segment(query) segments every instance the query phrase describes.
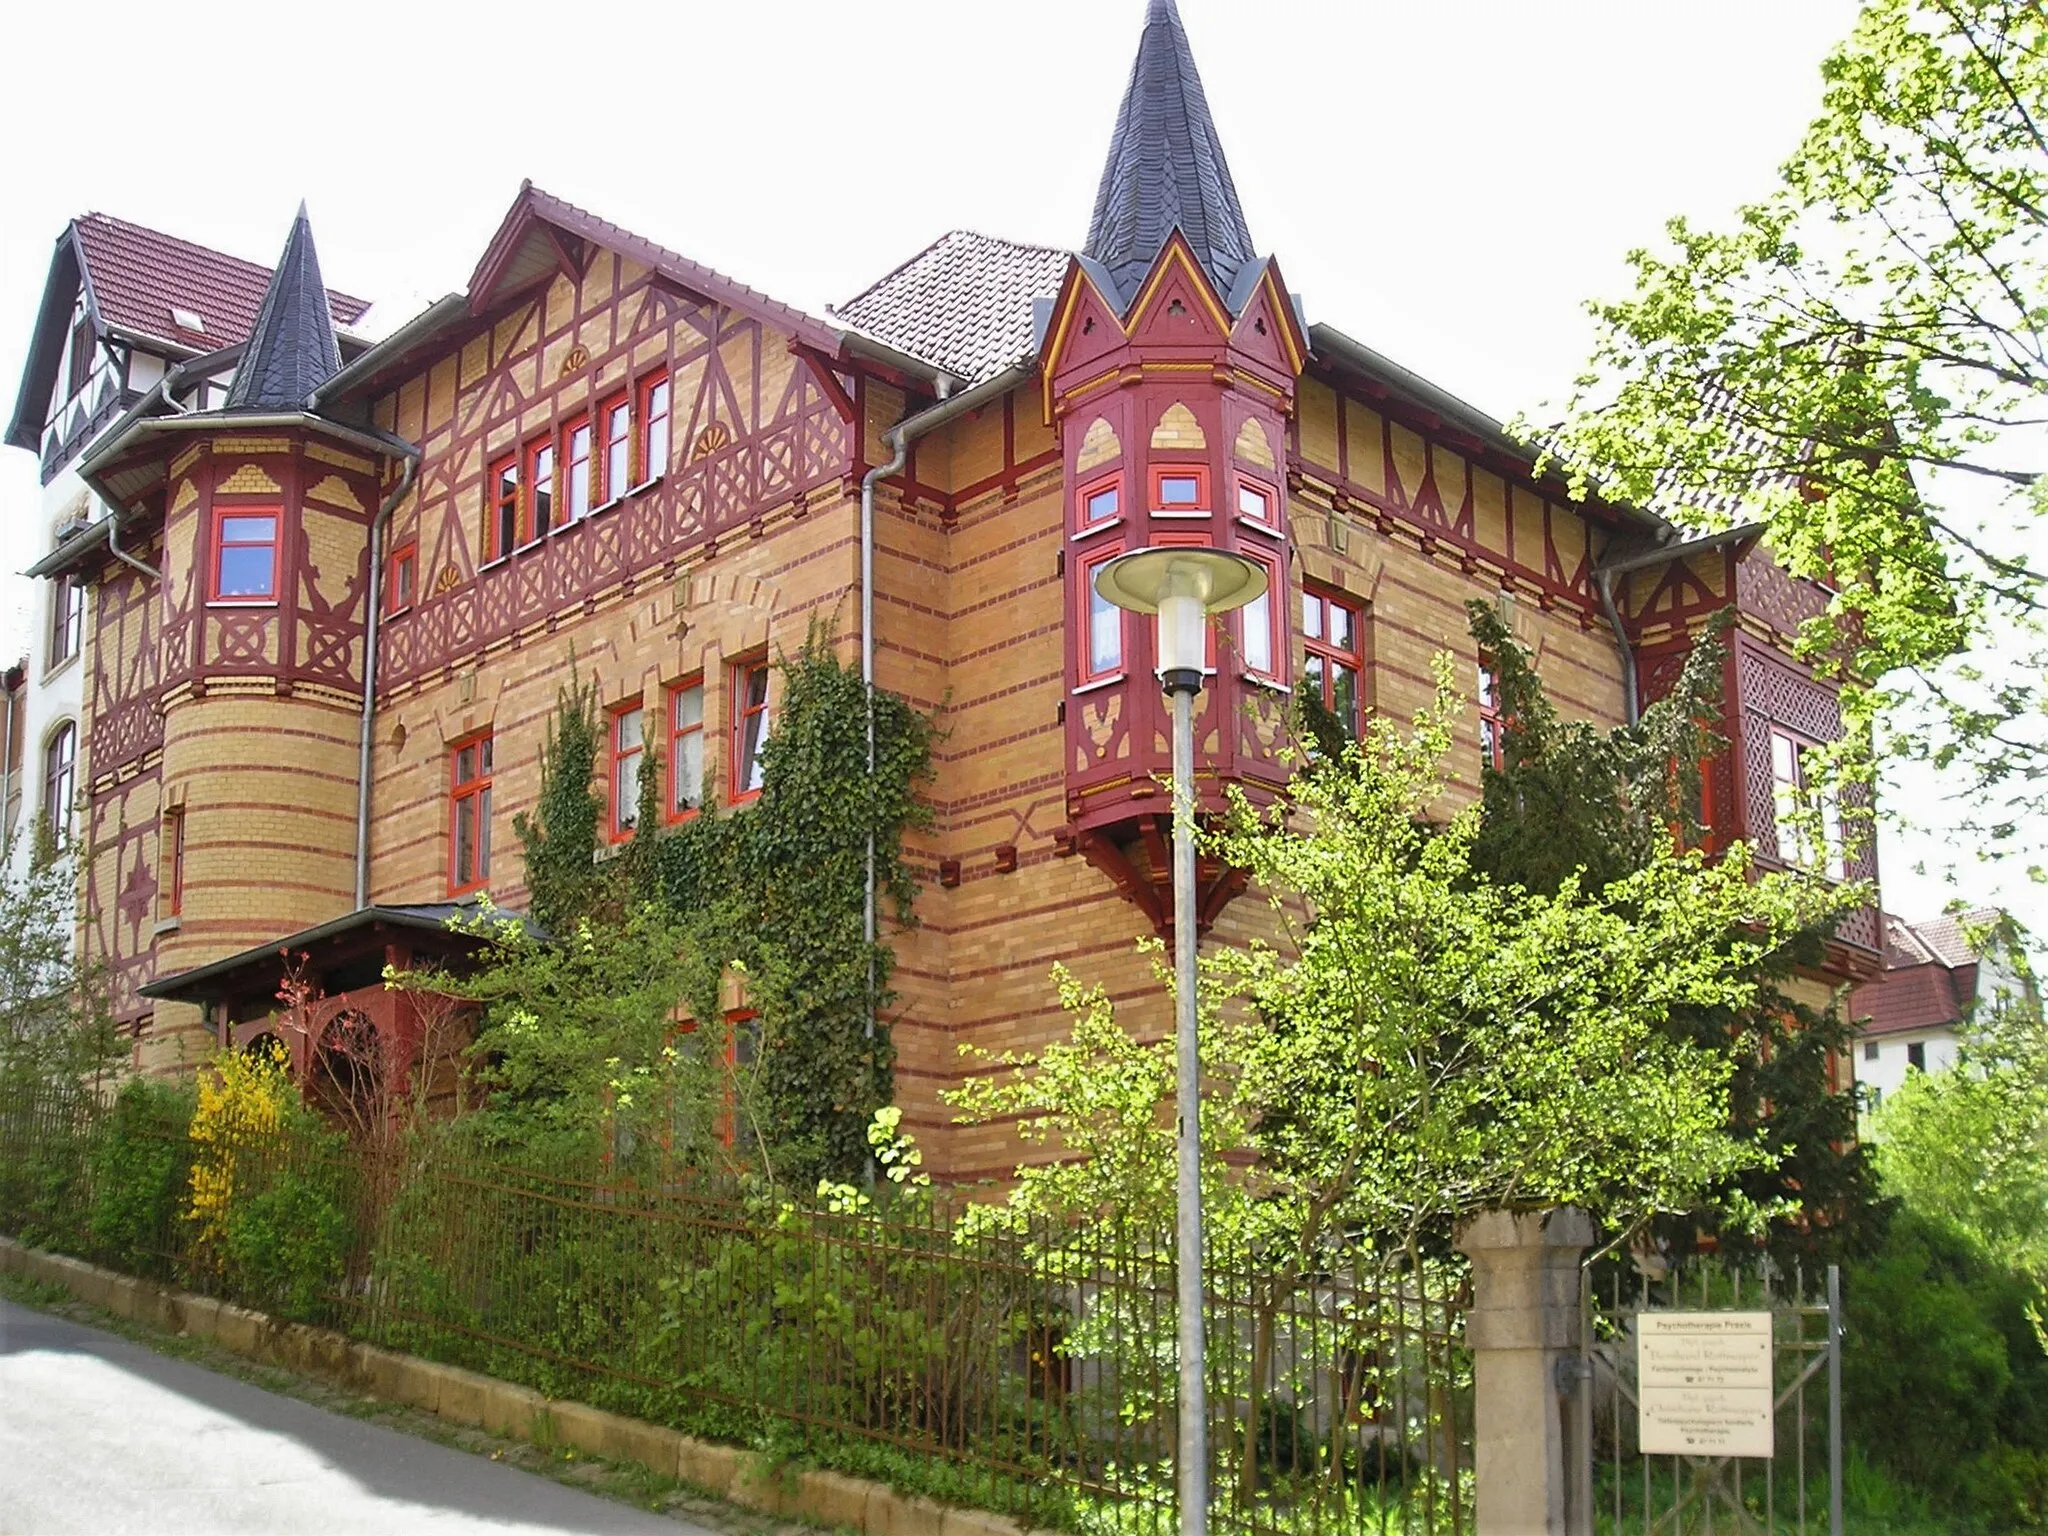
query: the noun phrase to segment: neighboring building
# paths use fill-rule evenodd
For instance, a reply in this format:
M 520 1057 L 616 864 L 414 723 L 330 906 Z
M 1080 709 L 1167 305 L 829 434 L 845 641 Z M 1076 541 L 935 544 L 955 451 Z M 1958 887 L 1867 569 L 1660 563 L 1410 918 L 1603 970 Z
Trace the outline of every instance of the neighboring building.
M 21 829 L 24 798 L 25 735 L 28 709 L 30 664 L 25 658 L 0 673 L 0 748 L 0 838 L 14 838 Z
M 1853 990 L 1850 1016 L 1865 1023 L 1853 1056 L 1855 1075 L 1866 1108 L 1875 1109 L 1902 1085 L 1909 1071 L 1942 1071 L 1956 1064 L 1959 1044 L 1969 1023 L 2004 1004 L 2033 996 L 2028 972 L 2015 962 L 2010 920 L 1997 908 L 1979 908 L 1912 925 L 1887 913 L 1884 975 Z
M 213 384 L 199 377 L 174 395 L 181 407 L 201 410 L 216 401 L 269 284 L 269 269 L 135 224 L 93 212 L 70 222 L 57 239 L 6 443 L 37 454 L 42 479 L 41 546 L 50 549 L 89 526 L 105 541 L 104 507 L 77 475 L 78 459 L 110 424 L 161 385 L 173 364 L 211 354 L 221 360 Z M 37 618 L 20 705 L 19 735 L 8 742 L 27 769 L 10 779 L 9 829 L 47 814 L 59 846 L 67 846 L 78 829 L 77 801 L 83 733 L 83 654 L 90 629 L 90 581 L 69 570 L 36 588 Z M 354 325 L 368 305 L 337 292 L 327 297 L 335 325 Z M 25 835 L 14 844 L 17 866 L 29 859 L 33 839 Z
M 605 783 L 631 782 L 638 743 L 662 742 L 669 816 L 749 800 L 777 700 L 770 660 L 822 620 L 850 656 L 861 642 L 864 484 L 872 483 L 875 681 L 943 717 L 931 831 L 913 840 L 922 925 L 897 936 L 896 1091 L 939 1174 L 1007 1174 L 1016 1146 L 1004 1127 L 955 1128 L 937 1093 L 969 1071 L 958 1046 L 1029 1049 L 1067 1031 L 1047 974 L 1056 959 L 1103 983 L 1140 1031 L 1166 1032 L 1171 1018 L 1140 940 L 1169 922 L 1166 710 L 1152 675 L 1149 629 L 1100 603 L 1089 579 L 1117 551 L 1195 541 L 1238 551 L 1267 568 L 1271 594 L 1222 625 L 1197 724 L 1202 803 L 1281 785 L 1285 695 L 1305 679 L 1356 726 L 1373 711 L 1405 718 L 1431 694 L 1431 654 L 1450 647 L 1482 698 L 1456 769 L 1470 788 L 1501 727 L 1462 608 L 1475 595 L 1500 602 L 1563 709 L 1608 724 L 1666 690 L 1715 613 L 1736 610 L 1723 699 L 1731 747 L 1708 773 L 1711 827 L 1778 862 L 1777 807 L 1802 793 L 1803 753 L 1840 732 L 1835 693 L 1792 656 L 1792 633 L 1827 597 L 1773 567 L 1751 528 L 1694 541 L 1644 509 L 1573 501 L 1496 422 L 1329 326 L 1309 323 L 1274 262 L 1253 245 L 1172 0 L 1153 0 L 1081 252 L 947 234 L 825 319 L 801 312 L 530 186 L 522 187 L 468 284 L 344 367 L 306 221 L 296 223 L 229 392 L 207 409 L 173 413 L 153 394 L 131 406 L 81 463 L 84 480 L 119 508 L 119 543 L 162 575 L 114 559 L 103 534 L 73 535 L 36 572 L 89 583 L 86 935 L 112 966 L 146 1065 L 166 1067 L 264 1027 L 282 944 L 307 949 L 329 992 L 376 990 L 377 956 L 402 953 L 436 904 L 483 890 L 517 907 L 522 877 L 510 818 L 535 802 L 544 726 L 572 664 L 599 682 L 612 733 Z M 1211 944 L 1267 933 L 1271 916 L 1231 871 L 1204 866 L 1201 921 Z M 1812 991 L 1878 972 L 1880 939 L 1874 910 L 1849 919 Z M 211 365 L 174 369 L 174 394 Z

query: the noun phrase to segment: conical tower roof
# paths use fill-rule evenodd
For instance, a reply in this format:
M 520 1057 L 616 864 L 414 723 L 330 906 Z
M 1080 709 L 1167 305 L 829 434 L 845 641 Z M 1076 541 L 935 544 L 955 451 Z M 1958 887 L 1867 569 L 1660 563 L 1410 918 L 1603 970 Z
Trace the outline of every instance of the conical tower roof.
M 1253 245 L 1174 0 L 1149 0 L 1148 14 L 1099 187 L 1085 252 L 1108 270 L 1126 296 L 1151 267 L 1174 227 L 1179 226 L 1221 294 L 1231 292 L 1239 270 L 1254 257 Z
M 305 409 L 310 393 L 340 371 L 339 350 L 306 208 L 302 201 L 279 263 L 271 278 L 228 395 L 227 411 L 297 411 Z

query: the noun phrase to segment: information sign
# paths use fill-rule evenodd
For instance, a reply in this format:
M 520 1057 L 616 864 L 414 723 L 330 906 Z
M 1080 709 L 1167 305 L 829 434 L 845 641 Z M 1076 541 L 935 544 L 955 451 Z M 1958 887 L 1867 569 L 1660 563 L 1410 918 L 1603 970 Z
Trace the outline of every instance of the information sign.
M 1645 1312 L 1638 1315 L 1638 1387 L 1640 1448 L 1644 1454 L 1767 1458 L 1773 1455 L 1772 1316 L 1767 1312 Z

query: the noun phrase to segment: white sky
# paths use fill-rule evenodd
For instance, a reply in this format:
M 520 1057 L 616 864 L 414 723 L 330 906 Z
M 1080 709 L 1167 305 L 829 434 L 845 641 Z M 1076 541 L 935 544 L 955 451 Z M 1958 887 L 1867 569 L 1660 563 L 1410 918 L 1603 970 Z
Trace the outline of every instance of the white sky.
M 338 7 L 153 3 L 21 6 L 4 25 L 15 68 L 0 102 L 0 374 L 11 399 L 54 238 L 73 214 L 103 210 L 269 264 L 303 195 L 330 286 L 380 300 L 384 326 L 464 282 L 522 177 L 772 294 L 814 309 L 847 297 L 938 234 L 955 226 L 1055 245 L 1081 241 L 1145 0 L 801 0 L 466 6 L 380 0 Z M 1818 101 L 1817 63 L 1854 19 L 1851 0 L 1180 0 L 1256 245 L 1274 254 L 1310 312 L 1503 418 L 1559 395 L 1587 350 L 1582 300 L 1622 289 L 1626 249 L 1651 241 L 1672 213 L 1713 220 L 1763 191 Z M 29 564 L 42 518 L 33 456 L 0 451 L 0 570 Z M 1888 906 L 1918 918 L 1949 894 L 1910 864 L 1946 856 L 1938 835 L 1883 848 Z M 0 655 L 22 650 L 28 627 L 20 581 L 0 589 Z M 2048 902 L 2009 879 L 1997 894 L 2048 927 Z M 1994 889 L 1974 867 L 1963 875 L 1973 897 Z

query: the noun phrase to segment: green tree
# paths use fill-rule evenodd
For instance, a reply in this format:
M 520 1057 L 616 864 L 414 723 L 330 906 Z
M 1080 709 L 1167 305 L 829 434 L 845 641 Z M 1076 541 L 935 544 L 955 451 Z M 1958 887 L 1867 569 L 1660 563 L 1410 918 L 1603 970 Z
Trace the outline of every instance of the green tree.
M 1756 1000 L 1755 963 L 1791 933 L 1855 897 L 1797 874 L 1756 877 L 1740 848 L 1716 863 L 1662 841 L 1642 864 L 1600 889 L 1573 875 L 1547 893 L 1492 881 L 1474 861 L 1483 815 L 1476 805 L 1443 819 L 1442 761 L 1462 711 L 1442 661 L 1437 702 L 1407 730 L 1380 720 L 1329 770 L 1297 774 L 1290 803 L 1263 815 L 1242 802 L 1211 845 L 1268 895 L 1286 947 L 1220 948 L 1203 958 L 1209 1139 L 1220 1233 L 1255 1241 L 1306 1274 L 1324 1247 L 1362 1240 L 1397 1251 L 1446 1240 L 1457 1221 L 1481 1210 L 1580 1203 L 1621 1234 L 1662 1213 L 1693 1210 L 1710 1191 L 1742 1208 L 1733 1177 L 1768 1156 L 1729 1131 L 1728 1056 L 1674 1036 L 1664 1025 L 1676 1006 L 1746 1008 Z M 1055 1141 L 1070 1154 L 1050 1167 L 1020 1169 L 1011 1214 L 1163 1214 L 1171 1192 L 1170 1043 L 1139 1045 L 1116 1024 L 1104 998 L 1068 988 L 1078 1021 L 1072 1040 L 971 1083 L 953 1099 L 973 1119 L 1019 1116 L 1024 1135 Z M 1251 1165 L 1241 1177 L 1223 1173 L 1225 1157 Z
M 1599 891 L 1653 862 L 1675 831 L 1694 847 L 1705 842 L 1700 820 L 1701 764 L 1725 745 L 1717 732 L 1725 650 L 1716 635 L 1699 641 L 1667 696 L 1649 706 L 1635 724 L 1607 728 L 1559 717 L 1528 657 L 1490 604 L 1468 604 L 1471 633 L 1492 662 L 1505 731 L 1500 766 L 1484 765 L 1481 820 L 1473 844 L 1473 863 L 1489 880 L 1551 895 L 1570 878 Z M 1836 1256 L 1873 1242 L 1880 1197 L 1867 1150 L 1857 1139 L 1855 1097 L 1834 1089 L 1832 1065 L 1851 1048 L 1854 1034 L 1838 996 L 1826 1008 L 1809 1007 L 1787 989 L 1796 971 L 1819 965 L 1835 919 L 1825 911 L 1753 961 L 1754 998 L 1743 1008 L 1682 1002 L 1672 1007 L 1662 1026 L 1669 1037 L 1726 1055 L 1733 1068 L 1728 1087 L 1731 1133 L 1768 1154 L 1732 1177 L 1743 1207 L 1782 1211 L 1764 1232 L 1718 1231 L 1724 1246 L 1766 1241 L 1779 1261 Z M 1718 1227 L 1713 1202 L 1674 1221 L 1667 1236 L 1683 1241 L 1701 1224 Z
M 2035 1528 L 2048 1513 L 2048 1356 L 2043 1347 L 2043 1318 L 2048 1312 L 2048 1041 L 2037 991 L 2025 985 L 2019 995 L 1987 1006 L 1968 1028 L 1956 1068 L 1938 1073 L 1913 1073 L 1872 1118 L 1880 1177 L 1898 1207 L 1880 1250 L 1848 1270 L 1847 1401 L 1858 1445 L 1899 1473 L 1958 1507 L 1983 1512 L 2010 1528 Z M 1909 1418 L 1895 1412 L 1902 1401 L 1914 1405 Z
M 1994 1001 L 1967 1025 L 1955 1069 L 1937 1073 L 1913 1072 L 1871 1118 L 1884 1185 L 1910 1209 L 1959 1232 L 1998 1263 L 2030 1273 L 2048 1286 L 2048 1033 L 2038 992 L 2029 985 L 2015 996 Z
M 1591 308 L 1599 327 L 1592 357 L 1551 440 L 1579 482 L 1702 523 L 1713 506 L 1765 521 L 1778 560 L 1834 589 L 1829 612 L 1803 638 L 1812 657 L 1845 659 L 1851 721 L 1871 726 L 1890 702 L 1888 746 L 1970 774 L 1994 848 L 2048 803 L 2048 732 L 2041 727 L 2048 645 L 2044 645 L 2038 428 L 2048 393 L 2048 12 L 2031 0 L 1867 0 L 1852 33 L 1824 62 L 1822 107 L 1770 192 L 1721 230 L 1673 220 L 1662 248 L 1632 252 L 1633 293 Z M 1963 656 L 1990 638 L 2001 655 L 1996 665 Z
M 80 960 L 74 948 L 75 867 L 55 849 L 47 821 L 38 817 L 27 834 L 34 840 L 30 858 L 18 864 L 15 836 L 0 844 L 0 1088 L 21 1089 L 59 1083 L 97 1088 L 118 1065 L 126 1043 L 114 1018 L 103 967 Z

